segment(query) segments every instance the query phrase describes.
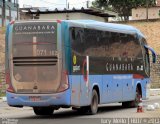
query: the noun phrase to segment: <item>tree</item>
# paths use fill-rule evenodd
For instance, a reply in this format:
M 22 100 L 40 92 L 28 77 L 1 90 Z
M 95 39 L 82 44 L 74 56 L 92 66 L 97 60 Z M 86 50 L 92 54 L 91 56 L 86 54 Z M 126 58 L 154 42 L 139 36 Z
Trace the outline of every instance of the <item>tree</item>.
M 156 0 L 94 0 L 96 1 L 92 2 L 93 7 L 99 8 L 101 9 L 105 9 L 109 10 L 107 9 L 114 11 L 118 13 L 120 17 L 126 21 L 129 20 L 129 16 L 131 15 L 131 10 L 134 8 L 141 7 L 154 6 L 156 2 Z
M 5 8 L 6 10 L 5 4 L 5 0 L 3 0 L 2 3 L 3 3 L 2 10 L 2 27 L 6 26 L 5 25 L 5 15 L 6 17 L 5 12 Z

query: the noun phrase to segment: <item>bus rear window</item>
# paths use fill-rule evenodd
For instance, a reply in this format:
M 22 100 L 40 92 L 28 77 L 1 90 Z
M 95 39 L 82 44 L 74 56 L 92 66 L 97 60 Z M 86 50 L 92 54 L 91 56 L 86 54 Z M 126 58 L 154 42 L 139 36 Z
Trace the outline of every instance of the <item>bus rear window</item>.
M 26 23 L 16 23 L 13 27 L 13 57 L 17 57 L 36 56 L 56 56 L 57 54 L 57 24 L 52 22 L 42 22 L 36 23 L 32 22 L 28 22 Z

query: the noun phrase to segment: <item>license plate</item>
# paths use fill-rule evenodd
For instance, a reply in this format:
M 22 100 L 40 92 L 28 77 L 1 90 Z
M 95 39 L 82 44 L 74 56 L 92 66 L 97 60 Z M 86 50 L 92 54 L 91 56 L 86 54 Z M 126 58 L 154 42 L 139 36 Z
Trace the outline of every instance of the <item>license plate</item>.
M 41 99 L 41 97 L 39 96 L 29 96 L 29 100 L 34 102 L 42 100 Z

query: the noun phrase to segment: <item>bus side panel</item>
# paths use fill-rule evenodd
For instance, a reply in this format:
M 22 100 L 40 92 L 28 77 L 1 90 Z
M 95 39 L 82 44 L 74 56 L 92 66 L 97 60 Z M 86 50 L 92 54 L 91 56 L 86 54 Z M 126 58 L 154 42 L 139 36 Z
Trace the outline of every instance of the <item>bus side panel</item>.
M 112 86 L 113 90 L 112 88 L 112 102 L 118 102 L 122 101 L 122 90 L 123 86 L 122 88 L 123 82 L 123 75 L 114 75 L 113 77 Z
M 102 89 L 102 101 L 101 102 L 105 104 L 105 103 L 109 103 L 112 102 L 112 96 L 113 98 L 112 93 L 113 92 L 112 89 L 113 89 L 112 86 L 112 80 L 113 76 L 111 75 L 105 75 L 101 76 L 103 77 L 103 82 L 102 86 L 103 84 Z
M 135 95 L 134 91 L 135 93 L 134 86 L 135 88 L 134 83 L 134 78 L 133 80 L 132 75 L 128 75 L 127 77 L 129 78 L 123 79 L 122 84 L 123 82 L 123 87 L 122 85 L 123 89 L 123 101 L 131 101 L 135 98 L 134 93 Z
M 91 94 L 90 92 L 92 91 L 90 89 L 89 91 L 91 84 L 92 81 L 90 80 L 94 77 L 89 75 L 88 77 L 88 81 L 86 81 L 85 82 L 84 77 L 82 74 L 80 78 L 81 82 L 81 91 L 80 104 L 81 106 L 85 106 L 90 104 Z
M 70 83 L 71 87 L 70 85 L 71 91 L 71 105 L 74 106 L 80 106 L 80 94 L 81 96 L 80 92 L 81 94 L 80 89 L 81 91 L 80 82 L 80 75 L 70 75 Z
M 142 83 L 142 98 L 143 100 L 148 99 L 150 94 L 149 93 L 149 87 L 150 89 L 149 84 L 150 83 L 148 78 L 147 78 L 143 80 Z
M 68 71 L 69 77 L 69 82 L 70 94 L 71 92 L 70 97 L 70 103 L 71 101 L 70 105 L 73 106 L 80 106 L 80 88 L 81 90 L 80 83 L 80 75 L 72 75 L 71 71 L 72 72 L 71 56 L 71 47 L 69 33 L 69 26 L 67 22 L 63 22 L 61 23 L 62 31 L 62 42 L 63 40 L 62 44 L 63 50 L 62 48 L 63 52 L 63 69 Z

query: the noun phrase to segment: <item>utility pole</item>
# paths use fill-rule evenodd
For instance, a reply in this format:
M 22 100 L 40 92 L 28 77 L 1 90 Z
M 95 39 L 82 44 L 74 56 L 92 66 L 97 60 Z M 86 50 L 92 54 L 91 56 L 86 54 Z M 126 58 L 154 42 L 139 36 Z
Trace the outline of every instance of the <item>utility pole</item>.
M 19 7 L 18 0 L 14 0 L 14 7 L 16 7 L 17 11 L 17 19 L 15 20 L 18 20 L 19 16 Z
M 148 7 L 149 5 L 148 0 L 146 0 L 146 21 L 148 21 Z
M 16 0 L 17 13 L 17 21 L 19 17 L 19 7 L 18 0 Z
M 69 7 L 69 4 L 67 0 L 66 1 L 66 20 L 69 20 L 69 16 L 67 10 L 68 12 Z
M 86 1 L 86 5 L 88 9 L 89 7 L 89 1 Z
M 2 13 L 2 27 L 6 26 L 5 25 L 5 17 L 6 19 L 5 14 L 6 16 L 5 11 L 6 7 L 5 6 L 6 2 L 5 4 L 5 0 L 3 0 Z

